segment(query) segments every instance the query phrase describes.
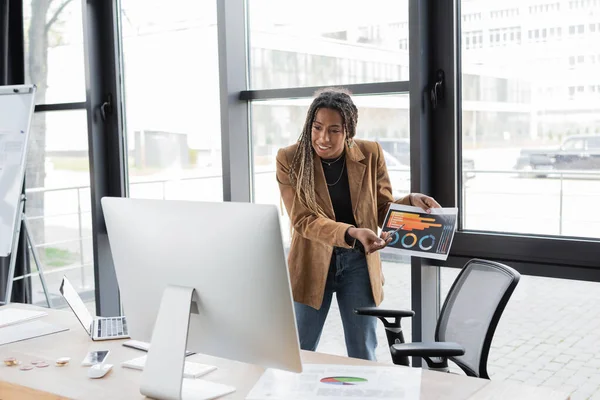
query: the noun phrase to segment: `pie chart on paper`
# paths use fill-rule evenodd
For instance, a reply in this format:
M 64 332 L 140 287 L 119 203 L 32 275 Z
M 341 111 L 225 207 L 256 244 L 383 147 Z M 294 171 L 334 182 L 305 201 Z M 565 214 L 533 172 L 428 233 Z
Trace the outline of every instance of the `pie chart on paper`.
M 368 379 L 357 377 L 338 376 L 336 377 L 329 377 L 323 378 L 319 381 L 322 383 L 336 385 L 357 385 L 366 383 Z

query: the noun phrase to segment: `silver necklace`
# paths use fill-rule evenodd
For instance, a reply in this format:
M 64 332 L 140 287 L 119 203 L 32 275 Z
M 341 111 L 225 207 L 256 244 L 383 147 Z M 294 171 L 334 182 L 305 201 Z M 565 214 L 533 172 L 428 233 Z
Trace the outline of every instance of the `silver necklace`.
M 343 175 L 344 171 L 345 163 L 345 159 L 344 159 L 340 175 L 337 180 L 333 183 L 331 184 L 327 183 L 327 181 L 326 179 L 327 186 L 332 187 L 330 186 L 335 186 L 341 179 Z
M 330 166 L 338 161 L 344 156 L 344 152 L 342 152 L 342 153 L 338 158 L 333 161 L 326 161 L 322 159 L 320 160 L 324 163 L 328 165 L 326 166 Z

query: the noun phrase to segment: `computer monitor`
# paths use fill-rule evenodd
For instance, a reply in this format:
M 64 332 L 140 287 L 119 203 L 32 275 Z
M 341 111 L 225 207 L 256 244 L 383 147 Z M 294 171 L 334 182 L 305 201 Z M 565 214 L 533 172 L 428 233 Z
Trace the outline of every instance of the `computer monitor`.
M 176 201 L 104 197 L 101 201 L 123 307 L 132 339 L 151 342 L 142 380 L 142 394 L 152 397 L 169 397 L 162 392 L 175 390 L 168 381 L 178 379 L 180 390 L 185 349 L 195 352 L 284 370 L 301 372 L 302 366 L 290 284 L 277 208 L 273 205 L 227 202 L 217 203 L 190 201 Z M 163 385 L 161 394 L 143 387 L 147 385 Z M 168 376 L 173 370 L 178 371 L 178 376 Z M 189 303 L 193 292 L 195 301 Z

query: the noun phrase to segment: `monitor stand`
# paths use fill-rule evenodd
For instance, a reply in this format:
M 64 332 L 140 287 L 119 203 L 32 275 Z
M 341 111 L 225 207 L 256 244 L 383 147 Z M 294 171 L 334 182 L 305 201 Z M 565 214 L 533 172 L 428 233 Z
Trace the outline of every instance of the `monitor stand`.
M 204 380 L 183 378 L 190 313 L 197 313 L 198 297 L 195 288 L 170 285 L 164 291 L 153 331 L 151 343 L 144 368 L 140 390 L 141 394 L 151 398 L 163 400 L 213 399 L 235 391 L 233 387 Z

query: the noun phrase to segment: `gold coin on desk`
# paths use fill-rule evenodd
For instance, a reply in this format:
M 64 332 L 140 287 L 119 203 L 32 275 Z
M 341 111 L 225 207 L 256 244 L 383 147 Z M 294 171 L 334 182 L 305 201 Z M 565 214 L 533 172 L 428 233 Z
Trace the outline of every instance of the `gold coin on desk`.
M 11 357 L 9 358 L 4 359 L 4 364 L 7 366 L 13 366 L 18 365 L 18 362 L 16 358 Z
M 55 365 L 59 367 L 62 367 L 66 365 L 70 362 L 70 357 L 61 357 L 56 360 Z

